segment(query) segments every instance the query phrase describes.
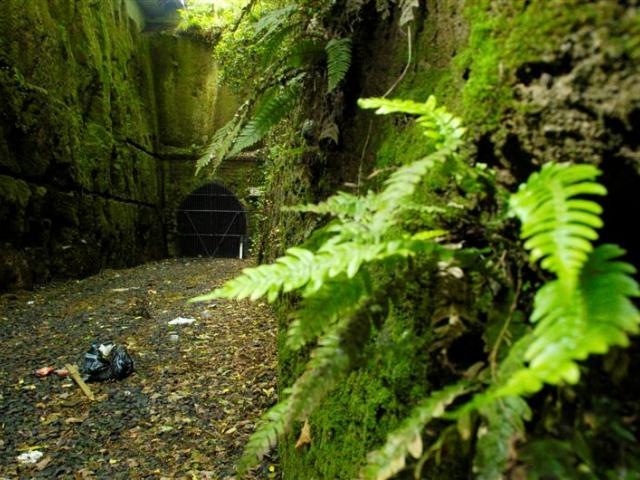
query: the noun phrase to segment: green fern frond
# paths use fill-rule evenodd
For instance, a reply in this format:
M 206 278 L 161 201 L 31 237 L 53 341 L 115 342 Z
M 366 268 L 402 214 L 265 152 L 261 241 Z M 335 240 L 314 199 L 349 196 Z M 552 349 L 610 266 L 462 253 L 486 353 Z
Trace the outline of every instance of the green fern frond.
M 278 438 L 286 432 L 288 413 L 290 409 L 290 400 L 286 398 L 279 402 L 266 412 L 258 423 L 256 431 L 252 434 L 244 448 L 243 454 L 237 465 L 238 473 L 242 476 L 252 467 L 262 460 L 267 453 L 277 444 Z M 284 395 L 289 394 L 285 389 Z
M 288 63 L 291 68 L 303 68 L 320 62 L 323 58 L 324 52 L 323 43 L 316 39 L 306 39 L 298 42 L 290 49 Z
M 336 384 L 347 370 L 351 360 L 343 347 L 341 334 L 349 327 L 349 320 L 339 323 L 318 341 L 318 345 L 313 351 L 304 373 L 298 378 L 292 387 L 284 392 L 285 398 L 264 415 L 258 429 L 250 438 L 239 464 L 239 472 L 242 474 L 262 459 L 275 444 L 280 437 L 289 430 L 294 422 L 304 420 Z
M 288 397 L 291 402 L 289 422 L 303 420 L 316 408 L 327 393 L 334 387 L 336 383 L 347 370 L 350 364 L 350 360 L 342 341 L 341 333 L 349 323 L 349 318 L 336 326 L 318 340 L 318 345 L 312 352 L 304 373 L 298 378 L 292 387 L 290 396 Z
M 296 24 L 287 24 L 268 36 L 263 38 L 261 41 L 260 64 L 263 68 L 267 67 L 273 62 L 276 55 L 286 49 L 285 41 L 292 35 L 296 28 Z
M 417 123 L 425 130 L 424 134 L 428 137 L 435 149 L 451 152 L 456 150 L 461 144 L 465 129 L 461 127 L 461 120 L 447 111 L 445 107 L 437 107 L 435 96 L 430 96 L 426 102 L 421 103 L 408 100 L 376 98 L 359 99 L 358 103 L 361 108 L 370 109 L 375 109 L 377 114 L 403 113 L 418 116 Z
M 375 206 L 375 195 L 371 192 L 363 197 L 344 192 L 339 192 L 323 202 L 291 207 L 287 207 L 287 211 L 292 211 L 310 213 L 314 213 L 322 215 L 328 214 L 336 217 L 344 222 L 349 221 L 366 222 Z
M 444 235 L 445 231 L 435 230 L 422 233 L 411 238 L 367 244 L 358 244 L 346 243 L 335 245 L 324 245 L 315 253 L 302 248 L 292 248 L 287 250 L 286 255 L 279 258 L 272 264 L 245 269 L 241 275 L 227 282 L 220 288 L 206 295 L 193 299 L 193 301 L 205 301 L 216 298 L 231 298 L 256 300 L 266 295 L 271 302 L 275 301 L 279 294 L 301 289 L 303 296 L 309 296 L 317 292 L 329 280 L 343 274 L 351 279 L 356 275 L 363 264 L 385 259 L 389 257 L 406 257 L 414 255 L 425 245 L 432 246 L 434 238 Z
M 331 93 L 345 77 L 351 65 L 352 49 L 351 38 L 342 38 L 340 39 L 333 39 L 328 42 L 325 47 L 327 56 L 328 80 L 328 93 Z
M 304 298 L 287 330 L 287 346 L 293 350 L 298 350 L 324 333 L 339 320 L 353 316 L 362 306 L 364 302 L 371 294 L 371 288 L 369 276 L 366 272 L 361 270 L 351 281 L 346 282 L 344 278 L 338 278 L 328 282 L 314 295 Z
M 241 130 L 229 155 L 233 156 L 258 142 L 293 109 L 298 100 L 299 90 L 296 85 L 289 84 L 281 91 L 268 93 L 259 106 L 254 116 Z
M 438 107 L 434 96 L 430 96 L 426 102 L 420 103 L 407 100 L 376 98 L 360 99 L 358 103 L 362 108 L 375 109 L 377 114 L 401 113 L 417 115 L 417 124 L 423 128 L 435 151 L 423 159 L 399 168 L 385 181 L 385 189 L 379 194 L 378 199 L 379 204 L 372 223 L 376 225 L 375 230 L 382 231 L 387 229 L 389 220 L 397 218 L 399 211 L 409 204 L 409 199 L 428 171 L 437 166 L 444 166 L 448 160 L 458 160 L 457 151 L 461 144 L 465 129 L 461 127 L 460 119 L 452 115 L 443 107 Z M 458 164 L 459 170 L 463 166 Z
M 606 195 L 606 189 L 594 181 L 601 171 L 591 165 L 574 165 L 550 163 L 544 165 L 540 172 L 532 174 L 528 181 L 511 197 L 510 204 L 511 209 L 520 219 L 522 223 L 521 237 L 525 240 L 525 248 L 531 251 L 531 262 L 541 260 L 541 266 L 557 275 L 561 280 L 573 284 L 593 248 L 591 242 L 599 237 L 595 230 L 603 225 L 599 216 L 603 210 L 596 202 L 582 198 L 583 195 Z
M 484 419 L 478 430 L 475 456 L 473 464 L 474 479 L 483 480 L 493 480 L 501 478 L 504 471 L 513 458 L 515 453 L 513 446 L 516 440 L 523 437 L 525 429 L 524 422 L 531 418 L 531 410 L 523 397 L 511 396 L 491 403 L 479 410 Z
M 409 417 L 402 422 L 399 428 L 388 435 L 385 445 L 381 448 L 372 452 L 368 455 L 367 464 L 360 472 L 360 477 L 364 480 L 385 480 L 391 477 L 403 469 L 406 463 L 406 458 L 409 454 L 415 458 L 420 458 L 423 452 L 422 431 L 430 421 L 443 415 L 447 407 L 458 397 L 469 391 L 470 385 L 464 381 L 433 393 L 413 410 Z
M 283 28 L 290 20 L 292 15 L 296 13 L 299 9 L 299 7 L 293 3 L 282 8 L 269 11 L 258 19 L 254 26 L 255 33 L 263 40 L 267 37 Z
M 640 296 L 640 289 L 631 275 L 636 271 L 631 265 L 615 260 L 625 252 L 615 245 L 602 245 L 591 253 L 580 275 L 577 287 L 571 296 L 567 296 L 566 288 L 557 280 L 546 284 L 536 295 L 534 312 L 531 320 L 537 324 L 533 333 L 534 339 L 526 354 L 526 359 L 531 363 L 529 367 L 516 373 L 500 393 L 507 394 L 518 394 L 536 392 L 545 383 L 557 384 L 563 381 L 575 383 L 579 380 L 580 372 L 576 362 L 585 359 L 590 355 L 606 353 L 611 346 L 629 346 L 628 334 L 638 333 L 640 324 L 640 314 L 629 298 Z
M 196 175 L 203 168 L 215 161 L 217 167 L 227 154 L 240 129 L 242 116 L 237 115 L 223 126 L 216 131 L 204 155 L 199 158 L 196 163 Z

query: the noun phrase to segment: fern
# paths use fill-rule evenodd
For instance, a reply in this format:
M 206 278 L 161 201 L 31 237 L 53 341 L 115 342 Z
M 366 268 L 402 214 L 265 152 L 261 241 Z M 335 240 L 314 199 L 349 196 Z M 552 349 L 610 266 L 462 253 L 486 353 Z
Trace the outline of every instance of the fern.
M 585 194 L 604 195 L 605 188 L 594 181 L 599 172 L 594 166 L 586 165 L 547 164 L 530 178 L 511 199 L 511 207 L 522 222 L 522 236 L 526 238 L 525 247 L 531 251 L 530 258 L 532 262 L 540 260 L 542 267 L 556 274 L 558 278 L 543 286 L 537 293 L 531 319 L 536 325 L 533 333 L 534 339 L 525 355 L 530 367 L 517 371 L 500 391 L 501 395 L 531 393 L 540 389 L 544 383 L 558 384 L 563 381 L 575 384 L 579 379 L 579 368 L 576 362 L 594 354 L 605 353 L 611 345 L 627 346 L 627 333 L 637 333 L 640 316 L 628 297 L 639 296 L 638 285 L 630 276 L 636 271 L 631 265 L 615 260 L 625 252 L 614 245 L 604 245 L 594 250 L 591 241 L 597 238 L 595 230 L 603 224 L 600 218 L 601 207 L 591 200 L 575 197 Z
M 349 283 L 349 288 L 345 288 L 345 278 L 339 278 L 325 283 L 322 288 L 317 294 L 303 299 L 299 309 L 294 314 L 287 333 L 287 346 L 293 350 L 298 350 L 321 335 L 343 317 L 351 317 L 362 308 L 364 302 L 371 296 L 372 292 L 369 276 L 366 271 L 360 271 Z M 323 312 L 322 316 L 317 315 L 319 311 Z
M 514 460 L 515 452 L 514 443 L 522 437 L 525 430 L 524 421 L 531 418 L 531 411 L 527 403 L 521 396 L 511 396 L 498 401 L 492 402 L 479 410 L 484 419 L 483 424 L 479 427 L 477 435 L 476 453 L 473 466 L 474 478 L 481 480 L 493 480 L 502 478 L 502 474 L 510 462 Z
M 258 107 L 254 116 L 242 129 L 238 135 L 229 156 L 234 156 L 243 150 L 257 143 L 277 124 L 293 109 L 297 102 L 299 93 L 299 89 L 295 80 L 279 91 L 272 91 L 267 94 Z
M 322 42 L 315 38 L 313 39 L 306 39 L 297 43 L 290 49 L 288 61 L 289 66 L 293 68 L 300 68 L 318 63 L 323 59 L 323 47 Z
M 409 100 L 377 98 L 362 99 L 358 101 L 359 107 L 367 109 L 376 109 L 377 114 L 399 113 L 417 115 L 417 122 L 424 130 L 424 134 L 437 150 L 442 150 L 446 153 L 451 153 L 460 147 L 465 130 L 461 125 L 461 120 L 447 111 L 445 107 L 437 107 L 435 96 L 430 96 L 426 103 L 420 103 Z
M 284 392 L 285 398 L 269 410 L 263 417 L 257 430 L 251 437 L 246 447 L 238 466 L 240 475 L 246 473 L 248 469 L 261 460 L 268 451 L 275 445 L 277 438 L 290 430 L 293 422 L 304 420 L 348 369 L 350 360 L 342 343 L 341 332 L 348 327 L 348 321 L 343 321 L 318 340 L 318 346 L 313 352 L 304 372 L 296 381 L 292 387 Z
M 224 159 L 239 132 L 242 122 L 242 117 L 237 115 L 228 122 L 215 133 L 204 155 L 199 158 L 196 163 L 196 175 L 201 169 L 215 161 L 216 168 Z
M 325 47 L 327 56 L 328 80 L 328 93 L 332 92 L 345 77 L 351 65 L 352 45 L 350 38 L 343 38 L 339 39 L 333 39 L 328 42 Z
M 544 165 L 539 173 L 534 173 L 525 185 L 521 186 L 519 192 L 511 197 L 510 205 L 515 214 L 520 218 L 523 224 L 521 236 L 526 239 L 525 248 L 531 251 L 531 262 L 542 260 L 541 266 L 554 273 L 563 281 L 574 282 L 593 247 L 591 242 L 599 237 L 595 230 L 603 225 L 599 215 L 603 209 L 593 201 L 575 197 L 586 194 L 597 195 L 606 195 L 606 189 L 593 180 L 600 174 L 596 167 L 589 165 L 571 166 L 567 164 L 550 164 Z
M 406 257 L 414 255 L 423 248 L 430 245 L 432 239 L 443 236 L 447 232 L 440 230 L 421 232 L 422 233 L 407 238 L 373 243 L 369 244 L 352 242 L 325 245 L 316 252 L 297 247 L 288 249 L 285 256 L 278 258 L 274 264 L 245 269 L 241 276 L 231 280 L 222 287 L 209 294 L 194 299 L 194 301 L 205 301 L 216 298 L 235 298 L 240 299 L 249 298 L 254 301 L 266 295 L 271 303 L 282 293 L 300 290 L 305 297 L 314 294 L 328 281 L 344 273 L 349 278 L 353 278 L 363 264 L 392 257 Z
M 465 381 L 455 385 L 447 387 L 442 390 L 434 392 L 418 406 L 414 408 L 410 416 L 403 421 L 400 427 L 389 434 L 387 441 L 381 449 L 372 452 L 368 455 L 367 464 L 360 472 L 360 478 L 367 480 L 385 480 L 391 477 L 403 469 L 406 463 L 405 457 L 409 454 L 415 458 L 420 458 L 423 451 L 422 430 L 428 422 L 443 415 L 447 407 L 458 397 L 468 391 L 469 386 Z
M 263 38 L 260 42 L 262 49 L 260 56 L 261 57 L 260 62 L 261 67 L 266 69 L 273 62 L 274 64 L 274 56 L 284 50 L 286 46 L 285 41 L 292 35 L 295 30 L 296 26 L 295 24 L 288 24 L 281 27 L 281 28 L 268 36 Z
M 287 413 L 290 408 L 290 400 L 286 398 L 281 400 L 274 406 L 264 414 L 255 431 L 247 443 L 244 450 L 243 455 L 237 465 L 238 470 L 241 474 L 248 471 L 251 467 L 261 460 L 277 443 L 277 439 L 285 433 L 287 427 L 286 422 Z M 290 392 L 289 388 L 282 393 L 287 396 Z
M 549 164 L 536 174 L 511 197 L 510 207 L 522 221 L 522 234 L 532 262 L 541 261 L 542 267 L 556 274 L 557 278 L 543 286 L 536 295 L 531 320 L 536 327 L 516 343 L 498 369 L 497 377 L 487 390 L 477 394 L 450 416 L 462 420 L 475 410 L 484 417 L 484 425 L 479 429 L 474 470 L 479 479 L 498 478 L 513 455 L 512 443 L 524 430 L 523 421 L 531 414 L 523 396 L 539 391 L 545 384 L 576 383 L 581 375 L 577 362 L 591 355 L 604 353 L 612 346 L 628 346 L 628 335 L 640 332 L 640 315 L 630 298 L 640 296 L 640 289 L 631 276 L 636 270 L 630 265 L 617 259 L 625 252 L 615 245 L 604 245 L 594 249 L 591 242 L 598 237 L 595 230 L 601 226 L 601 206 L 581 196 L 587 194 L 603 195 L 606 190 L 594 180 L 599 173 L 595 167 L 584 165 Z M 418 444 L 417 436 L 426 423 L 411 416 L 403 425 L 404 435 L 392 435 L 368 464 L 365 478 L 388 478 L 404 467 L 406 455 Z M 437 401 L 440 397 L 440 391 L 429 396 L 424 402 Z M 413 112 L 419 111 L 409 104 Z
M 519 395 L 538 391 L 544 383 L 557 384 L 563 381 L 575 383 L 579 380 L 580 372 L 576 361 L 583 360 L 592 354 L 604 354 L 612 345 L 628 346 L 628 333 L 639 333 L 640 314 L 629 298 L 640 296 L 638 285 L 631 276 L 636 271 L 631 265 L 615 260 L 625 252 L 615 245 L 602 245 L 592 252 L 582 270 L 577 285 L 570 293 L 558 278 L 542 287 L 537 294 L 532 319 L 536 324 L 533 334 L 533 340 L 525 355 L 530 367 L 517 371 L 499 391 L 498 395 Z
M 248 444 L 242 463 L 243 469 L 261 458 L 279 436 L 291 428 L 291 423 L 305 418 L 348 369 L 368 335 L 362 333 L 367 330 L 369 310 L 376 306 L 372 299 L 377 295 L 369 279 L 370 264 L 387 269 L 389 260 L 406 258 L 420 253 L 447 258 L 448 252 L 436 241 L 447 233 L 442 230 L 431 230 L 409 235 L 400 229 L 401 213 L 414 207 L 410 199 L 419 182 L 429 169 L 455 153 L 456 142 L 442 142 L 443 129 L 449 131 L 452 117 L 446 116 L 444 110 L 436 108 L 435 100 L 430 99 L 426 108 L 420 109 L 418 123 L 428 129 L 434 145 L 447 145 L 446 153 L 436 151 L 427 158 L 402 167 L 388 179 L 382 192 L 377 194 L 372 192 L 363 197 L 340 193 L 317 205 L 293 208 L 300 211 L 332 215 L 334 219 L 316 233 L 308 246 L 291 248 L 272 264 L 245 269 L 242 274 L 211 293 L 194 300 L 205 300 L 213 298 L 249 298 L 253 300 L 266 296 L 271 303 L 284 293 L 297 292 L 302 296 L 301 309 L 295 315 L 288 328 L 287 345 L 295 350 L 320 337 L 305 371 L 294 384 L 284 399 L 286 407 L 278 406 L 271 410 Z
M 254 26 L 254 30 L 256 35 L 260 36 L 262 41 L 274 33 L 280 31 L 290 20 L 292 15 L 298 11 L 299 7 L 295 4 L 291 4 L 279 9 L 269 11 L 258 19 Z

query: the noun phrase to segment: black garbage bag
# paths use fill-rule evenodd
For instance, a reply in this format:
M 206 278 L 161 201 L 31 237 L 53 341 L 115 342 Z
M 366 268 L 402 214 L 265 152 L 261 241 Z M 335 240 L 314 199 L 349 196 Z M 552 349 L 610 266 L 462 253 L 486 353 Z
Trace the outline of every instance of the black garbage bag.
M 111 343 L 99 344 L 97 342 L 92 344 L 88 352 L 85 353 L 82 371 L 84 375 L 84 380 L 89 382 L 98 381 L 119 380 L 125 378 L 133 372 L 134 368 L 134 362 L 124 346 Z

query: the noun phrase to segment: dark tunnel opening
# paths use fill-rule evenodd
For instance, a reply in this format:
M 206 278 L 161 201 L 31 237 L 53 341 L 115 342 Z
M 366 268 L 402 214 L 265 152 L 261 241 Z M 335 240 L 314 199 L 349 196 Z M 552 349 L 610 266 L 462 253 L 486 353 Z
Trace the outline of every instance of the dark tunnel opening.
M 233 193 L 219 184 L 211 183 L 197 189 L 187 196 L 177 213 L 177 227 L 178 253 L 183 257 L 204 256 L 234 258 L 245 258 L 248 253 L 247 220 L 245 209 Z

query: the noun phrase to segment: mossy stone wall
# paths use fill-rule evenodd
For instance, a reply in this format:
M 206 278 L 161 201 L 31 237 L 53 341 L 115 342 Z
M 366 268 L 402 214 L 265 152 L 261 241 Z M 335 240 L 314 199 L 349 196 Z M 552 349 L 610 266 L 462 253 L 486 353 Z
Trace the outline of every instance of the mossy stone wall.
M 177 36 L 169 32 L 160 32 L 150 35 L 150 42 L 158 109 L 158 123 L 160 147 L 199 147 L 206 145 L 212 134 L 226 119 L 223 106 L 234 103 L 224 87 L 219 87 L 217 79 L 217 68 L 211 52 L 211 45 L 191 36 Z
M 0 117 L 0 173 L 3 179 L 0 191 L 0 285 L 19 287 L 46 280 L 53 275 L 76 276 L 89 274 L 105 266 L 123 266 L 159 256 L 165 252 L 160 212 L 161 189 L 157 161 L 152 155 L 157 139 L 154 90 L 148 42 L 132 18 L 141 18 L 134 3 L 121 1 L 105 2 L 57 0 L 48 2 L 38 1 L 6 0 L 0 10 L 0 96 L 3 105 Z
M 28 287 L 56 276 L 85 276 L 105 267 L 122 267 L 167 255 L 167 221 L 176 215 L 172 208 L 191 190 L 194 163 L 213 132 L 234 113 L 235 100 L 217 85 L 217 70 L 211 56 L 211 46 L 189 37 L 177 37 L 161 31 L 144 32 L 145 17 L 134 0 L 93 1 L 89 0 L 6 0 L 0 10 L 0 246 L 0 289 Z M 176 176 L 175 172 L 185 170 L 192 175 Z

